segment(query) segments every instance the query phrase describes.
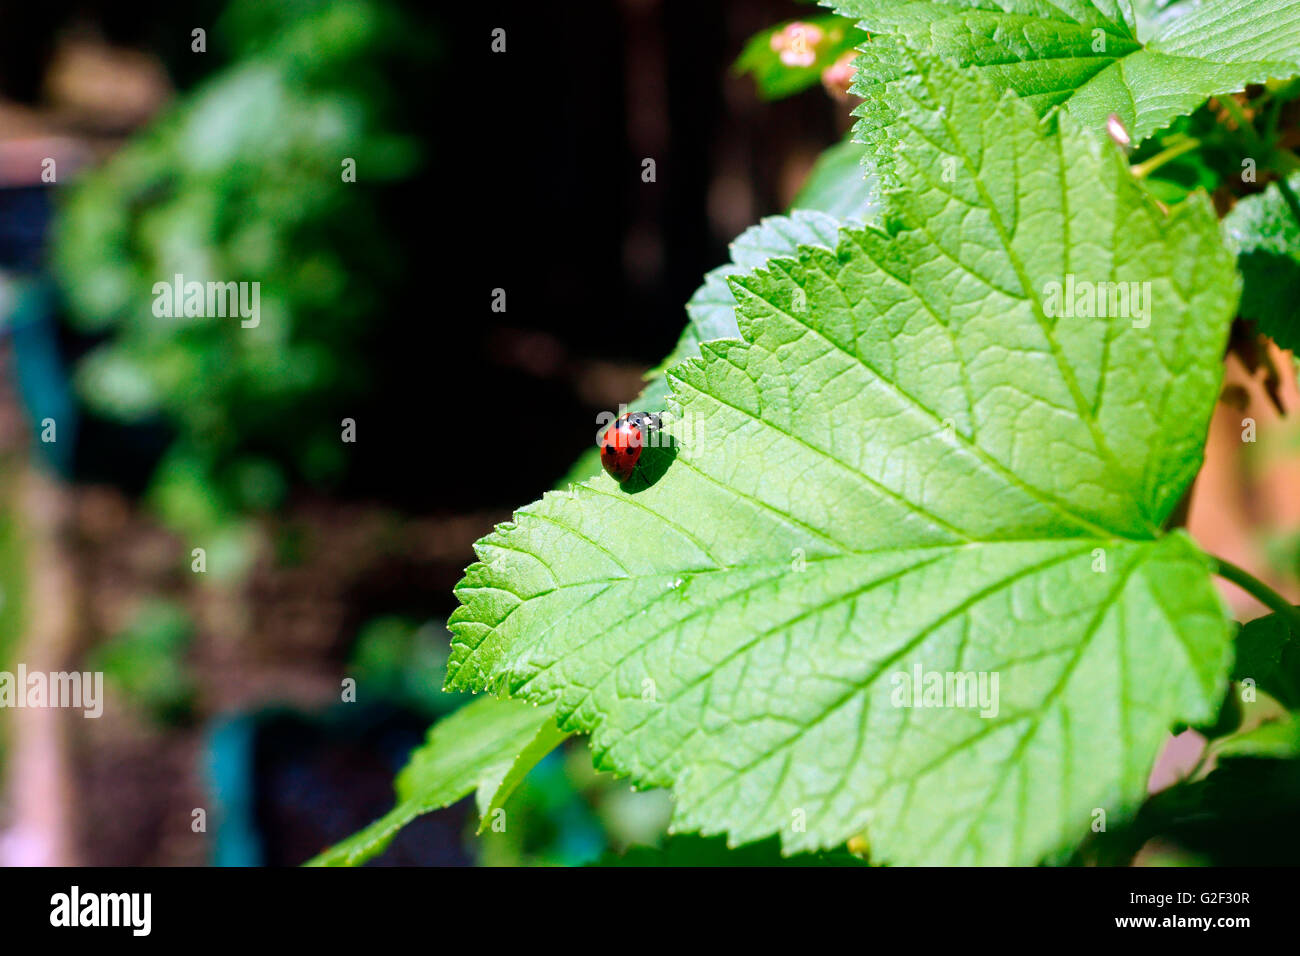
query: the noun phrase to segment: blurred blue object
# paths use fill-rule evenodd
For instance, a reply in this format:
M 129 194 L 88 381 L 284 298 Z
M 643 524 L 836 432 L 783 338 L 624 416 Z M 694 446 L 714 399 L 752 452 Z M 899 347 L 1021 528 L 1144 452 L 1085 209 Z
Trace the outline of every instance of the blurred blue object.
M 383 703 L 373 705 L 340 703 L 323 711 L 310 712 L 280 705 L 224 718 L 209 731 L 203 766 L 212 804 L 207 808 L 211 861 L 218 866 L 287 866 L 299 864 L 382 815 L 393 803 L 393 778 L 423 739 L 426 716 Z M 461 866 L 473 863 L 463 838 L 472 802 L 468 801 L 429 815 L 402 831 L 375 864 Z
M 213 865 L 222 867 L 259 866 L 263 863 L 261 841 L 257 832 L 253 788 L 254 745 L 258 724 L 257 715 L 239 715 L 219 722 L 211 731 L 205 753 L 205 772 L 208 790 L 214 797 L 209 820 Z
M 64 478 L 70 477 L 79 422 L 66 367 L 60 354 L 55 316 L 55 294 L 52 284 L 43 275 L 11 283 L 15 290 L 14 305 L 5 326 L 11 337 L 18 388 L 34 446 L 48 465 Z
M 53 284 L 43 270 L 46 240 L 52 213 L 46 187 L 19 187 L 0 189 L 0 283 L 4 284 L 6 294 L 0 298 L 0 328 L 11 336 L 18 389 L 34 444 L 44 461 L 64 478 L 70 476 L 78 424 L 77 412 L 66 367 L 60 354 L 55 314 L 56 296 Z

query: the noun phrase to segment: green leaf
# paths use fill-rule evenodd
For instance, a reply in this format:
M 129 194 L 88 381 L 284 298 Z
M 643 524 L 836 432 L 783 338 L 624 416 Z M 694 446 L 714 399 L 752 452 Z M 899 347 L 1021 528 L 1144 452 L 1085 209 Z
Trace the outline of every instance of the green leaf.
M 837 218 L 844 224 L 864 225 L 875 220 L 879 212 L 879 185 L 873 170 L 864 166 L 866 151 L 863 145 L 847 139 L 823 151 L 791 205 L 794 210 L 816 210 Z
M 549 716 L 532 739 L 509 764 L 499 764 L 489 772 L 485 772 L 476 789 L 476 803 L 480 816 L 480 823 L 477 832 L 481 833 L 491 825 L 495 812 L 503 807 L 506 801 L 531 770 L 546 756 L 560 745 L 570 735 L 559 729 Z
M 761 31 L 750 39 L 734 66 L 735 72 L 752 76 L 762 97 L 766 99 L 778 99 L 792 95 L 817 84 L 823 70 L 867 39 L 866 34 L 856 28 L 851 20 L 830 14 L 799 21 L 789 21 Z M 773 38 L 785 33 L 788 28 L 803 26 L 820 32 L 801 38 L 810 61 L 806 66 L 783 62 L 779 51 L 773 48 Z
M 1241 755 L 1227 755 L 1206 778 L 1176 785 L 1154 795 L 1143 808 L 1133 827 L 1118 827 L 1101 836 L 1103 843 L 1113 839 L 1127 845 L 1130 853 L 1149 840 L 1156 839 L 1160 845 L 1175 845 L 1199 855 L 1206 864 L 1220 866 L 1293 865 L 1300 852 L 1300 820 L 1295 811 L 1300 802 L 1300 759 L 1264 759 Z
M 477 789 L 479 809 L 491 810 L 500 805 L 528 771 L 566 736 L 556 729 L 550 708 L 539 709 L 522 702 L 486 697 L 473 701 L 432 726 L 426 743 L 415 752 L 396 780 L 398 804 L 383 817 L 307 862 L 311 866 L 356 866 L 382 852 L 401 828 L 420 815 L 449 806 Z
M 1137 17 L 1126 0 L 827 0 L 839 13 L 856 18 L 873 36 L 856 64 L 859 78 L 854 91 L 868 98 L 860 108 L 862 139 L 877 143 L 880 129 L 896 121 L 880 91 L 912 70 L 905 47 L 947 58 L 964 67 L 973 67 L 990 82 L 1023 96 L 1042 115 L 1060 108 L 1085 127 L 1101 134 L 1111 113 L 1117 114 L 1136 143 L 1180 116 L 1191 112 L 1209 97 L 1241 90 L 1248 84 L 1300 74 L 1300 7 L 1291 0 L 1220 0 L 1171 4 L 1157 15 L 1153 2 L 1139 2 Z
M 786 853 L 833 847 L 867 830 L 874 859 L 890 863 L 1032 863 L 1081 837 L 1098 805 L 1117 813 L 1140 803 L 1152 762 L 1173 722 L 1211 719 L 1224 692 L 1230 656 L 1229 627 L 1205 558 L 1184 534 L 1160 532 L 1198 466 L 1239 286 L 1206 197 L 1195 196 L 1166 217 L 1139 189 L 1121 156 L 1069 123 L 1050 131 L 1023 102 L 932 61 L 892 89 L 893 108 L 910 119 L 894 152 L 912 187 L 890 195 L 889 229 L 844 229 L 834 251 L 809 246 L 733 282 L 741 339 L 713 342 L 669 373 L 674 403 L 664 429 L 676 442 L 661 478 L 620 487 L 604 476 L 528 506 L 484 541 L 457 592 L 450 686 L 497 689 L 556 708 L 561 728 L 591 731 L 597 765 L 676 792 L 674 827 L 747 842 L 779 834 Z M 1150 281 L 1150 326 L 1125 318 L 1055 319 L 1046 314 L 1046 287 L 1069 273 L 1087 280 Z M 894 694 L 913 671 L 997 676 L 1001 702 L 988 718 L 970 706 L 910 707 Z M 960 175 L 942 178 L 948 156 Z
M 1251 621 L 1242 626 L 1236 640 L 1236 659 L 1232 674 L 1234 680 L 1241 681 L 1249 679 L 1289 710 L 1300 710 L 1300 639 L 1281 615 L 1271 614 Z
M 844 849 L 785 857 L 781 856 L 779 840 L 771 839 L 730 849 L 724 839 L 704 838 L 688 834 L 680 834 L 668 838 L 662 847 L 632 847 L 621 855 L 609 853 L 592 865 L 602 867 L 765 867 L 778 866 L 833 867 L 863 867 L 868 865 L 865 861 Z
M 125 629 L 94 649 L 87 662 L 94 671 L 102 671 L 114 688 L 157 720 L 164 722 L 181 721 L 190 718 L 195 695 L 195 681 L 184 661 L 195 626 L 184 606 L 167 600 L 152 600 L 137 611 Z
M 1243 318 L 1254 320 L 1260 331 L 1272 337 L 1283 348 L 1300 350 L 1300 203 L 1293 204 L 1293 197 L 1300 192 L 1300 176 L 1298 172 L 1287 181 L 1292 194 L 1289 198 L 1274 182 L 1265 192 L 1241 199 L 1224 219 L 1223 225 L 1229 240 L 1239 251 L 1239 266 L 1244 282 L 1240 311 Z
M 1279 719 L 1263 723 L 1249 730 L 1234 734 L 1214 743 L 1214 752 L 1220 757 L 1259 757 L 1290 758 L 1300 756 L 1300 721 L 1288 714 Z

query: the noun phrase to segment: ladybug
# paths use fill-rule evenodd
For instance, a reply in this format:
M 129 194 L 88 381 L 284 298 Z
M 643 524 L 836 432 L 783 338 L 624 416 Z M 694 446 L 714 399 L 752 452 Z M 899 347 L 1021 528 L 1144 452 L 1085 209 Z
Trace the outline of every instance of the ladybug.
M 600 441 L 601 462 L 608 474 L 621 483 L 629 478 L 638 464 L 647 435 L 660 427 L 659 416 L 643 412 L 631 412 L 619 417 L 602 435 Z

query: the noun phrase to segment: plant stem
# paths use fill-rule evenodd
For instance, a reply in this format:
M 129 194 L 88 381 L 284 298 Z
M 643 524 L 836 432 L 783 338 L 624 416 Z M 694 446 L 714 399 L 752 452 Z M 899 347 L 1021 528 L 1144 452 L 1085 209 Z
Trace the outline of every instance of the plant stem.
M 1267 148 L 1261 139 L 1253 123 L 1247 118 L 1243 109 L 1232 94 L 1227 94 L 1216 98 L 1217 100 L 1235 122 L 1240 133 L 1247 138 L 1253 151 L 1260 153 L 1267 153 Z M 1261 155 L 1256 158 L 1261 161 L 1267 157 Z
M 1282 108 L 1285 104 L 1282 99 L 1274 99 L 1269 105 L 1265 129 L 1265 137 L 1268 142 L 1276 142 L 1278 125 Z M 1260 103 L 1259 108 L 1262 108 L 1268 97 L 1266 96 Z
M 1142 179 L 1161 166 L 1180 156 L 1197 148 L 1202 144 L 1199 139 L 1189 138 L 1167 148 L 1141 163 L 1135 165 L 1131 167 L 1133 175 L 1138 179 Z
M 1284 618 L 1294 633 L 1300 634 L 1300 610 L 1291 604 L 1281 595 L 1266 584 L 1235 564 L 1218 557 L 1213 557 L 1216 566 L 1215 573 L 1239 587 Z

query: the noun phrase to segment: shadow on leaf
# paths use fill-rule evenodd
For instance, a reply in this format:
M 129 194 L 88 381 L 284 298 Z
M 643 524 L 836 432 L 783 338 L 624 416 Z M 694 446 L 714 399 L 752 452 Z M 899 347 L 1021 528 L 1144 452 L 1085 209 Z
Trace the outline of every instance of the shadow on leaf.
M 656 444 L 648 445 L 643 448 L 637 466 L 630 477 L 619 485 L 621 490 L 629 494 L 635 494 L 645 490 L 657 483 L 665 474 L 678 453 L 678 446 L 674 437 L 666 435 L 660 435 Z

